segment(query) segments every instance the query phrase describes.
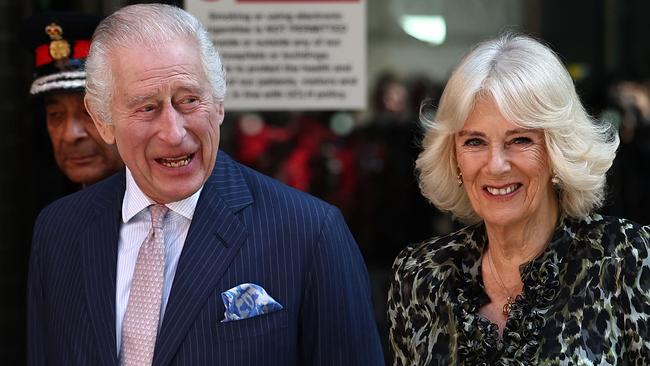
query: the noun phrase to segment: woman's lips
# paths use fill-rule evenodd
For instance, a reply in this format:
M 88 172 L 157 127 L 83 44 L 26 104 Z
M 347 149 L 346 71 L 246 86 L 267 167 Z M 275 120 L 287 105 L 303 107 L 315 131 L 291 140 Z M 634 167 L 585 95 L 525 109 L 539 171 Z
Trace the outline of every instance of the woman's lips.
M 514 183 L 506 186 L 500 187 L 485 186 L 485 190 L 490 194 L 494 196 L 504 196 L 512 193 L 519 189 L 522 185 L 521 183 Z

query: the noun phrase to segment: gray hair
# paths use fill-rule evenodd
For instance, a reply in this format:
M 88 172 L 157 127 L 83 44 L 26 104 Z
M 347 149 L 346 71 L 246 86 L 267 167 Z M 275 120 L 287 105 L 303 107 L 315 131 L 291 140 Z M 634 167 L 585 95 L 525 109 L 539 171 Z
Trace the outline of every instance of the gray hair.
M 443 92 L 435 118 L 427 119 L 424 107 L 421 113 L 421 119 L 426 129 L 423 141 L 423 149 L 416 162 L 421 192 L 439 209 L 450 212 L 456 217 L 467 223 L 473 223 L 481 220 L 472 207 L 466 192 L 457 182 L 457 163 L 455 153 L 454 136 L 463 126 L 477 99 L 481 97 L 492 97 L 505 119 L 523 128 L 543 130 L 552 172 L 558 176 L 560 183 L 556 188 L 559 194 L 560 209 L 570 217 L 581 218 L 601 206 L 605 197 L 605 174 L 612 164 L 619 142 L 618 135 L 611 125 L 594 120 L 586 112 L 581 103 L 569 74 L 555 53 L 546 46 L 527 36 L 506 34 L 500 37 L 480 44 L 464 57 L 454 70 Z
M 196 41 L 200 51 L 203 70 L 211 85 L 213 97 L 218 102 L 225 100 L 226 86 L 225 72 L 219 56 L 206 30 L 195 17 L 180 8 L 163 4 L 138 4 L 124 7 L 106 18 L 99 24 L 93 36 L 90 50 L 86 63 L 86 98 L 88 106 L 102 123 L 112 124 L 110 108 L 114 89 L 111 66 L 111 53 L 118 47 L 156 47 L 173 40 L 185 37 Z

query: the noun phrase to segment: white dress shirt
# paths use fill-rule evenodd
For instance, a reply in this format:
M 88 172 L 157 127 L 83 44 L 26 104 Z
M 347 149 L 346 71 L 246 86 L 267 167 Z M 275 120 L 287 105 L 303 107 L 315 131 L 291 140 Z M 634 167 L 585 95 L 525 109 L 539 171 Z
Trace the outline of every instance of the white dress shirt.
M 117 354 L 120 355 L 122 325 L 127 306 L 136 262 L 139 250 L 151 228 L 151 215 L 147 208 L 155 202 L 145 195 L 136 184 L 131 172 L 126 168 L 126 188 L 122 208 L 122 222 L 118 245 L 116 289 L 116 330 Z M 185 241 L 202 187 L 191 196 L 183 200 L 166 204 L 169 210 L 164 220 L 165 265 L 160 320 L 160 325 L 162 323 L 179 258 Z

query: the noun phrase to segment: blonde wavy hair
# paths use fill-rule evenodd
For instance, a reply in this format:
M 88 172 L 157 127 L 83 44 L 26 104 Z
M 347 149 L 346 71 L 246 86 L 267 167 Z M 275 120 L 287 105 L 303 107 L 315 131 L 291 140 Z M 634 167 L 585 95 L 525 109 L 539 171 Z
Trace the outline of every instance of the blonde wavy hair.
M 457 166 L 454 143 L 454 134 L 461 130 L 477 98 L 487 96 L 494 100 L 504 118 L 522 128 L 543 130 L 551 169 L 561 182 L 556 187 L 559 196 L 560 208 L 568 217 L 582 218 L 601 206 L 605 197 L 605 174 L 611 166 L 619 144 L 618 135 L 611 125 L 597 121 L 589 116 L 581 103 L 569 74 L 555 53 L 546 46 L 525 35 L 506 34 L 494 39 L 481 43 L 465 56 L 455 68 L 444 90 L 434 118 L 427 118 L 427 105 L 423 104 L 420 117 L 425 129 L 423 149 L 416 162 L 416 169 L 422 194 L 441 210 L 450 212 L 457 218 L 467 223 L 478 222 L 482 220 L 475 212 L 463 187 L 459 187 L 457 181 Z

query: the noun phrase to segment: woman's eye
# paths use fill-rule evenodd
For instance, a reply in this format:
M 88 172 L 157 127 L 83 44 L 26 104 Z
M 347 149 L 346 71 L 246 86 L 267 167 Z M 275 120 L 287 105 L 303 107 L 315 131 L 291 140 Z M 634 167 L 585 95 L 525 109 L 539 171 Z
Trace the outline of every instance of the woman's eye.
M 472 138 L 467 140 L 466 140 L 463 145 L 473 147 L 482 145 L 482 140 L 476 138 Z
M 524 145 L 529 144 L 533 141 L 528 137 L 517 137 L 511 140 L 512 145 L 513 144 L 518 145 Z

